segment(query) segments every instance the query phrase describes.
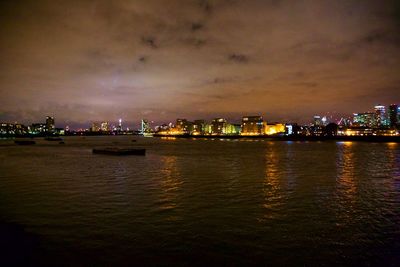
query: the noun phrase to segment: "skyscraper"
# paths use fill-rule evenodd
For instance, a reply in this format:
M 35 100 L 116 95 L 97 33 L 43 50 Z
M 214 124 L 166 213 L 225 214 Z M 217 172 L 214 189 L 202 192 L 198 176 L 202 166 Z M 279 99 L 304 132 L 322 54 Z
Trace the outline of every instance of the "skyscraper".
M 372 112 L 366 112 L 364 113 L 354 113 L 353 116 L 353 124 L 354 126 L 367 127 L 377 127 L 376 114 Z
M 386 126 L 386 109 L 384 105 L 379 105 L 379 104 L 375 106 L 374 109 L 376 116 L 377 126 L 380 127 Z

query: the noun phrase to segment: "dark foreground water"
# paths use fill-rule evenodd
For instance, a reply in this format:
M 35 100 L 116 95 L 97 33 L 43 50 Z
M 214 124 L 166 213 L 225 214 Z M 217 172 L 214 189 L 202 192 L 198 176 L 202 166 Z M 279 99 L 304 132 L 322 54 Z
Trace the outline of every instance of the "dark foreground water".
M 269 142 L 265 140 L 165 140 L 153 138 L 137 138 L 137 143 L 130 142 L 134 137 L 73 137 L 65 139 L 66 145 L 41 140 L 35 146 L 16 146 L 7 141 L 0 141 L 0 241 L 2 266 L 19 265 L 111 266 L 126 265 L 132 266 L 155 265 L 171 266 L 278 265 L 303 266 L 400 266 L 400 144 L 389 143 L 323 142 Z M 91 148 L 109 145 L 147 147 L 147 155 L 120 157 L 92 154 Z

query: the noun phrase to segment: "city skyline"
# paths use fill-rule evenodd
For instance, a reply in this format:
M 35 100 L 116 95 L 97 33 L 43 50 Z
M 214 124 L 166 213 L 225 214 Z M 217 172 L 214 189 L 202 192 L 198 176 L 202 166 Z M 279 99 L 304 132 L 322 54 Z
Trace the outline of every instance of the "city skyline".
M 0 121 L 39 121 L 44 114 L 55 116 L 59 124 L 84 125 L 94 121 L 128 118 L 137 113 L 137 119 L 146 117 L 158 122 L 171 121 L 178 117 L 210 119 L 217 115 L 229 119 L 239 118 L 244 114 L 269 114 L 271 121 L 297 121 L 305 124 L 311 116 L 329 111 L 340 115 L 366 111 L 378 101 L 387 104 L 400 102 L 398 70 L 400 66 L 399 53 L 399 5 L 394 1 L 366 1 L 361 4 L 356 1 L 334 2 L 307 1 L 299 3 L 291 1 L 185 1 L 173 0 L 165 4 L 161 1 L 106 1 L 63 3 L 40 1 L 1 2 L 0 55 L 1 68 L 0 85 Z
M 46 116 L 46 122 L 37 122 L 31 123 L 33 128 L 41 132 L 53 131 L 56 126 L 59 130 L 64 129 L 74 131 L 89 131 L 94 132 L 101 131 L 105 132 L 138 131 L 143 131 L 143 123 L 145 120 L 148 128 L 150 124 L 156 128 L 168 125 L 174 127 L 178 125 L 184 121 L 193 124 L 200 121 L 203 123 L 211 123 L 216 120 L 222 120 L 231 125 L 236 125 L 241 123 L 245 117 L 261 118 L 262 122 L 266 124 L 297 125 L 309 126 L 312 125 L 327 125 L 331 123 L 346 127 L 382 128 L 390 128 L 395 129 L 399 127 L 400 121 L 400 105 L 396 104 L 384 105 L 378 104 L 371 107 L 368 111 L 362 112 L 354 112 L 350 115 L 341 117 L 336 117 L 328 112 L 316 114 L 311 118 L 307 118 L 307 123 L 302 123 L 298 121 L 274 121 L 270 119 L 259 114 L 243 114 L 239 117 L 234 119 L 221 116 L 214 116 L 211 118 L 190 118 L 182 116 L 168 122 L 158 122 L 141 117 L 139 122 L 119 118 L 116 120 L 104 120 L 92 121 L 78 126 L 74 125 L 55 123 L 54 116 Z M 0 122 L 2 127 L 9 127 L 6 125 L 16 125 L 25 126 L 26 122 L 4 122 Z

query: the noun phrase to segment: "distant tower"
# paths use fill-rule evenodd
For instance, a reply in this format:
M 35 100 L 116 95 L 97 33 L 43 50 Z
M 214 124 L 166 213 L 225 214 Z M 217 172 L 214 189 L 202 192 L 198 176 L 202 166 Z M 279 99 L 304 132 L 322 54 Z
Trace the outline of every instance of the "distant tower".
M 46 118 L 46 128 L 47 132 L 52 133 L 54 132 L 55 128 L 55 122 L 54 117 L 48 116 Z
M 121 117 L 118 121 L 118 124 L 117 131 L 122 131 L 122 121 Z
M 143 119 L 141 121 L 141 127 L 140 132 L 143 136 L 144 135 L 151 133 L 151 130 L 150 125 L 148 121 L 149 120 Z

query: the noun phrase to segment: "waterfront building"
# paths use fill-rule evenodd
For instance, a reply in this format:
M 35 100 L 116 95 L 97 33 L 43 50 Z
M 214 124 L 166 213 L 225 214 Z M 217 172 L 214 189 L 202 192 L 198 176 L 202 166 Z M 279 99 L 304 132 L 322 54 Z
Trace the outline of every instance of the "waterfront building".
M 264 122 L 262 116 L 246 116 L 242 118 L 241 135 L 261 135 L 263 134 L 264 126 Z
M 205 132 L 205 121 L 203 120 L 195 120 L 193 123 L 192 130 L 192 134 L 195 135 L 203 135 Z
M 50 133 L 53 133 L 55 129 L 55 122 L 54 117 L 48 116 L 46 118 L 46 131 Z
M 269 135 L 273 135 L 283 133 L 285 133 L 286 129 L 284 124 L 278 123 L 273 123 L 271 124 L 266 124 L 264 130 L 264 134 Z
M 228 135 L 237 135 L 241 134 L 241 125 L 239 124 L 233 124 L 227 123 L 225 129 L 225 134 Z
M 29 129 L 29 128 L 21 124 L 17 123 L 0 123 L 0 135 L 23 135 L 28 133 Z
M 389 115 L 390 127 L 395 127 L 397 126 L 399 122 L 398 118 L 399 114 L 398 115 L 399 107 L 397 104 L 393 104 L 389 106 Z
M 100 130 L 103 132 L 109 132 L 110 130 L 110 126 L 109 122 L 105 121 L 103 122 L 101 122 L 100 126 Z
M 212 133 L 212 124 L 210 123 L 206 123 L 204 127 L 204 134 L 207 135 L 211 135 Z
M 46 132 L 47 130 L 47 124 L 41 123 L 33 123 L 30 128 L 30 133 L 33 134 L 41 134 Z
M 175 127 L 177 131 L 183 133 L 183 134 L 187 134 L 191 133 L 192 129 L 193 123 L 188 121 L 189 120 L 183 119 L 177 119 L 176 121 L 176 125 Z
M 91 127 L 90 130 L 92 132 L 99 132 L 101 129 L 101 127 L 99 123 L 93 122 Z
M 372 128 L 368 127 L 353 127 L 349 128 L 339 128 L 338 133 L 336 133 L 340 136 L 368 136 L 373 135 L 374 131 Z
M 220 118 L 216 118 L 212 120 L 211 125 L 211 134 L 214 135 L 221 135 L 225 134 L 226 130 L 226 126 L 227 122 L 226 119 Z

